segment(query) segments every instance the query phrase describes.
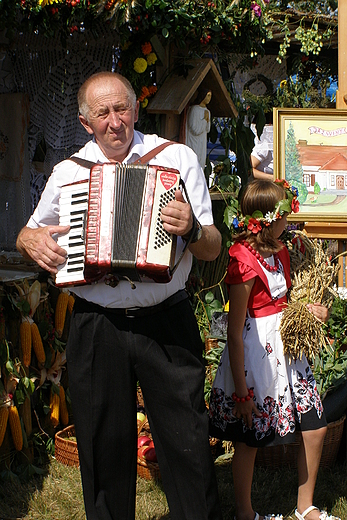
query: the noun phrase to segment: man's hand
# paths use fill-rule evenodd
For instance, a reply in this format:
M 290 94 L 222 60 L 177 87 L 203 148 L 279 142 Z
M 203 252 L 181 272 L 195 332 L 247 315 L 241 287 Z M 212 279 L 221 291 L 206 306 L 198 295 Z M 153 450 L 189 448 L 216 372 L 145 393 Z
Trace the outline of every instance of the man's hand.
M 180 190 L 176 190 L 175 195 L 175 200 L 169 202 L 167 206 L 162 209 L 161 214 L 164 229 L 168 232 L 180 236 L 188 235 L 193 226 L 193 218 L 190 204 L 185 201 L 182 193 Z
M 161 210 L 161 216 L 164 228 L 167 232 L 181 236 L 189 236 L 193 226 L 193 216 L 190 204 L 185 201 L 181 190 L 175 191 L 175 200 L 169 202 L 167 206 Z M 221 248 L 221 235 L 217 228 L 213 225 L 202 225 L 202 238 L 196 242 L 189 245 L 189 249 L 194 256 L 201 260 L 212 261 L 216 259 L 220 252 Z
M 52 235 L 57 234 L 63 235 L 69 231 L 70 226 L 54 226 L 50 225 L 48 226 L 32 229 L 28 227 L 24 227 L 20 232 L 18 236 L 16 245 L 19 252 L 25 257 L 33 260 L 42 268 L 53 274 L 58 273 L 57 266 L 65 262 L 67 253 L 64 249 L 57 245 L 56 241 L 52 237 Z

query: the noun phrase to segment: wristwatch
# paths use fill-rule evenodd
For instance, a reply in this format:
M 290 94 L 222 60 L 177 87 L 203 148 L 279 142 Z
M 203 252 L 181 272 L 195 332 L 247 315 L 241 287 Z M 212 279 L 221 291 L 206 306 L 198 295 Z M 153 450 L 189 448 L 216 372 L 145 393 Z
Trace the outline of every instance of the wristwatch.
M 190 244 L 196 243 L 197 242 L 201 239 L 202 235 L 202 226 L 193 213 L 193 224 L 192 229 L 189 234 L 186 235 L 182 237 L 186 241 L 190 240 Z

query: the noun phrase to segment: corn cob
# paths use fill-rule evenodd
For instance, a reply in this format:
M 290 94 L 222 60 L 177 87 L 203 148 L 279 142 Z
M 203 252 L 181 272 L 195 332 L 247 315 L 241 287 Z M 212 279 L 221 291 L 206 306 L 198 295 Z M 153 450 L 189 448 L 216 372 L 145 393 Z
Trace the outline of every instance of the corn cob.
M 60 401 L 60 405 L 59 409 L 60 419 L 63 426 L 67 426 L 69 422 L 69 418 L 64 388 L 60 384 L 60 391 L 59 395 Z
M 16 450 L 21 451 L 23 447 L 23 437 L 20 419 L 18 411 L 16 406 L 12 405 L 9 409 L 9 421 L 13 442 Z
M 58 337 L 61 337 L 62 333 L 63 333 L 66 315 L 67 307 L 69 296 L 70 295 L 66 292 L 61 291 L 59 295 L 57 301 L 55 312 L 55 326 L 56 332 Z
M 72 314 L 73 309 L 75 301 L 74 295 L 70 294 L 68 300 L 67 308 L 70 315 Z
M 29 396 L 27 396 L 24 401 L 20 411 L 20 415 L 24 424 L 24 429 L 27 436 L 30 436 L 32 432 L 32 415 L 31 404 L 31 400 Z
M 59 394 L 58 394 L 51 389 L 50 400 L 50 417 L 53 427 L 57 427 L 59 423 L 59 415 L 60 401 Z
M 1 407 L 0 408 L 0 445 L 1 447 L 4 438 L 7 427 L 9 412 L 9 410 L 7 406 L 3 406 Z
M 22 360 L 25 367 L 29 367 L 31 359 L 32 337 L 31 330 L 31 326 L 29 321 L 23 321 L 20 325 L 20 336 L 22 355 Z
M 46 358 L 45 351 L 43 345 L 42 339 L 37 325 L 34 321 L 31 325 L 32 346 L 35 353 L 37 359 L 40 364 L 44 365 Z

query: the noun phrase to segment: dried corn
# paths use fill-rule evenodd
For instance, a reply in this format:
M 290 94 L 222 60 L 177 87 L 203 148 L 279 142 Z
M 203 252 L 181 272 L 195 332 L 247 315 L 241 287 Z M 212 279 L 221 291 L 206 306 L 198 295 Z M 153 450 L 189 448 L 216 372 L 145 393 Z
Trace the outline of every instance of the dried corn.
M 59 417 L 60 399 L 59 394 L 58 394 L 52 389 L 51 388 L 50 401 L 50 416 L 51 422 L 54 427 L 57 427 L 59 423 Z
M 63 333 L 65 321 L 69 295 L 67 292 L 62 291 L 59 295 L 57 301 L 55 312 L 55 326 L 56 332 L 58 337 L 61 337 L 62 333 Z
M 73 309 L 75 301 L 74 295 L 70 294 L 68 300 L 67 308 L 70 315 L 71 314 L 72 314 Z
M 20 338 L 22 354 L 22 359 L 24 367 L 29 367 L 31 359 L 32 338 L 30 321 L 24 320 L 20 325 Z
M 9 412 L 9 410 L 7 406 L 1 406 L 0 409 L 0 445 L 1 447 L 4 438 L 7 427 Z
M 45 350 L 44 349 L 42 340 L 37 324 L 33 322 L 31 325 L 32 345 L 34 351 L 37 359 L 40 364 L 44 365 L 46 358 Z
M 65 392 L 64 388 L 60 384 L 60 393 L 59 391 L 60 404 L 59 411 L 60 415 L 60 419 L 63 426 L 67 426 L 69 422 L 69 417 L 66 400 Z
M 23 437 L 20 419 L 18 411 L 16 406 L 12 405 L 9 409 L 9 421 L 13 442 L 16 450 L 21 451 L 23 447 Z

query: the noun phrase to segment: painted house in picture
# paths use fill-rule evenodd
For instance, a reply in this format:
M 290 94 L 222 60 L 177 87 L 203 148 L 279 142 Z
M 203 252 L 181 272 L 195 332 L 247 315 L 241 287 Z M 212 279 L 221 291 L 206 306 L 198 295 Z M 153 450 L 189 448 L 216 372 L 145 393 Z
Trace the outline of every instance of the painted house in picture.
M 304 140 L 299 140 L 297 144 L 297 148 L 299 155 L 299 159 L 302 166 L 303 176 L 303 182 L 307 188 L 308 193 L 314 193 L 326 191 L 331 193 L 338 192 L 347 192 L 347 146 L 310 145 Z

